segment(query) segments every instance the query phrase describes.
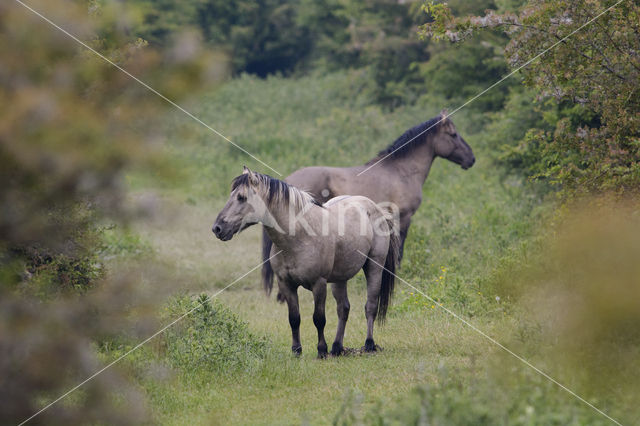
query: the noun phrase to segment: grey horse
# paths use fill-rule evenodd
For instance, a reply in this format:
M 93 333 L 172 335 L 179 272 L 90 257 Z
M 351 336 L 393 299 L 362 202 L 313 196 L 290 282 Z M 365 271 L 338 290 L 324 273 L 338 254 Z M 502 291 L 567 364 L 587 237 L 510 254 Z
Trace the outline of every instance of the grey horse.
M 331 283 L 333 295 L 337 302 L 338 328 L 330 354 L 339 355 L 343 353 L 343 338 L 350 307 L 347 292 L 347 281 L 363 269 L 367 284 L 367 298 L 365 306 L 367 333 L 364 349 L 371 352 L 376 350 L 373 334 L 374 319 L 383 321 L 393 292 L 399 241 L 392 219 L 389 214 L 368 198 L 360 196 L 341 196 L 321 205 L 309 194 L 277 179 L 244 168 L 244 173 L 233 180 L 230 198 L 217 217 L 212 229 L 216 236 L 223 241 L 229 240 L 238 232 L 256 223 L 262 223 L 273 244 L 272 251 L 269 255 L 274 272 L 278 279 L 279 292 L 287 303 L 292 334 L 292 351 L 299 355 L 302 350 L 299 333 L 300 319 L 297 289 L 301 286 L 313 292 L 314 300 L 313 321 L 318 333 L 318 356 L 323 359 L 327 354 L 327 345 L 324 337 L 326 286 Z

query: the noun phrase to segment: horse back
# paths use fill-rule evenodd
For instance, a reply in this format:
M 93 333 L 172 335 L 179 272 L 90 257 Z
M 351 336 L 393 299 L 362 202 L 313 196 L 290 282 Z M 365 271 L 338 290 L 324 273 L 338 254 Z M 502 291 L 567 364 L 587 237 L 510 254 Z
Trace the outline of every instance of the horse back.
M 331 169 L 337 169 L 330 167 L 315 166 L 313 167 L 307 167 L 297 170 L 287 177 L 285 181 L 290 184 L 309 193 L 319 202 L 323 202 L 337 195 L 343 195 L 341 194 L 333 194 L 330 188 L 331 186 L 331 176 L 336 173 Z
M 348 167 L 344 168 L 316 166 L 299 169 L 285 179 L 287 183 L 311 193 L 318 202 L 324 203 L 335 197 L 345 195 L 357 195 L 364 196 L 377 203 L 384 202 L 392 202 L 398 205 L 401 210 L 409 208 L 408 204 L 413 204 L 413 198 L 420 197 L 422 190 L 421 185 L 415 188 L 394 172 L 382 167 L 374 173 L 357 175 L 363 170 L 362 166 Z

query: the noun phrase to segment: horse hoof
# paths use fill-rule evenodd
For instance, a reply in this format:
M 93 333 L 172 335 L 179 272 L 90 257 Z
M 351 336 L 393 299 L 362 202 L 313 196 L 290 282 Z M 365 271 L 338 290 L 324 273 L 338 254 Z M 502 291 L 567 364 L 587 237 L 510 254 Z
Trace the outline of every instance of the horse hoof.
M 327 346 L 326 343 L 323 342 L 317 346 L 318 354 L 318 359 L 322 359 L 326 358 L 328 354 L 327 350 Z
M 344 351 L 344 349 L 343 345 L 338 343 L 339 342 L 334 342 L 332 346 L 331 353 L 332 356 L 339 356 L 343 355 Z
M 377 350 L 377 345 L 375 344 L 373 339 L 366 339 L 364 347 L 364 351 L 367 352 L 376 352 Z
M 292 346 L 292 351 L 295 356 L 300 356 L 302 352 L 302 346 Z

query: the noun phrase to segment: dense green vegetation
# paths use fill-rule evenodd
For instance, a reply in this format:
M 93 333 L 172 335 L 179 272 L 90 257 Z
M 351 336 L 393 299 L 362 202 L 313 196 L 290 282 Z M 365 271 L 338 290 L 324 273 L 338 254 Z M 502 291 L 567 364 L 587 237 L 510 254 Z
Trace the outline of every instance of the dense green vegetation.
M 202 424 L 609 424 L 607 418 L 545 378 L 460 321 L 468 321 L 620 422 L 636 423 L 640 360 L 638 263 L 638 168 L 638 6 L 627 1 L 603 20 L 474 101 L 451 118 L 479 160 L 469 171 L 438 158 L 424 187 L 423 204 L 414 217 L 400 274 L 413 288 L 399 281 L 386 326 L 375 329 L 383 353 L 316 361 L 310 295 L 301 290 L 303 356 L 291 357 L 286 308 L 261 294 L 258 271 L 233 282 L 260 262 L 259 227 L 251 228 L 224 244 L 208 231 L 242 165 L 274 174 L 227 142 L 145 90 L 116 69 L 82 49 L 17 4 L 0 6 L 0 178 L 0 360 L 0 423 L 19 423 L 111 361 L 119 362 L 40 415 L 43 422 Z M 136 0 L 127 5 L 107 0 L 33 3 L 34 7 L 234 141 L 283 175 L 307 165 L 347 166 L 366 162 L 408 128 L 437 115 L 444 106 L 451 111 L 613 3 L 504 0 L 452 1 L 423 8 L 421 2 L 337 0 L 307 1 Z M 364 340 L 364 278 L 358 274 L 349 285 L 352 308 L 344 344 L 359 348 Z M 327 328 L 329 336 L 337 324 L 330 297 Z M 168 323 L 173 325 L 142 346 L 136 346 Z
M 500 29 L 509 34 L 510 40 L 505 52 L 510 65 L 515 68 L 526 63 L 545 50 L 557 44 L 557 48 L 542 56 L 523 70 L 525 85 L 534 89 L 541 97 L 556 100 L 544 109 L 546 126 L 531 128 L 520 146 L 510 154 L 519 159 L 525 171 L 553 180 L 564 194 L 572 196 L 604 192 L 616 192 L 620 194 L 636 194 L 640 176 L 638 167 L 640 132 L 640 95 L 637 89 L 637 83 L 640 76 L 640 55 L 638 51 L 638 25 L 640 10 L 637 2 L 592 1 L 531 1 L 517 14 L 510 10 L 500 14 L 490 11 L 483 17 L 469 17 L 455 18 L 446 5 L 429 3 L 426 8 L 436 19 L 422 27 L 423 34 L 456 41 L 467 37 L 474 32 L 490 29 Z

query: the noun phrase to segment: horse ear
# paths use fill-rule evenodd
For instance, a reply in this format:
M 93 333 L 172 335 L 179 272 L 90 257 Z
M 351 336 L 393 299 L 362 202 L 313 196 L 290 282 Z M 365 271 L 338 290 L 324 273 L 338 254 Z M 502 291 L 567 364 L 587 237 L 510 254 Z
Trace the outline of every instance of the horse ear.
M 440 115 L 440 119 L 438 122 L 437 126 L 440 131 L 450 131 L 452 123 L 449 119 L 449 117 L 447 109 L 446 108 L 441 111 Z
M 251 170 L 247 168 L 246 167 L 246 172 L 248 175 L 248 180 L 251 186 L 257 187 L 259 184 L 259 180 L 257 174 Z
M 248 175 L 248 177 L 249 183 L 253 186 L 257 186 L 259 182 L 255 172 L 251 171 L 248 167 L 244 166 L 243 167 L 243 175 Z

